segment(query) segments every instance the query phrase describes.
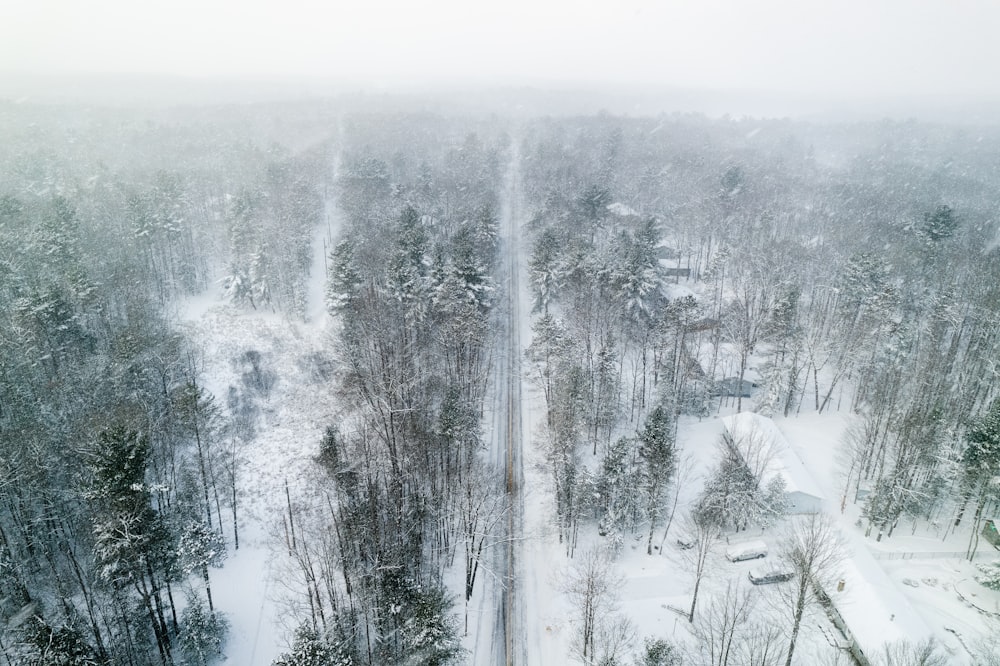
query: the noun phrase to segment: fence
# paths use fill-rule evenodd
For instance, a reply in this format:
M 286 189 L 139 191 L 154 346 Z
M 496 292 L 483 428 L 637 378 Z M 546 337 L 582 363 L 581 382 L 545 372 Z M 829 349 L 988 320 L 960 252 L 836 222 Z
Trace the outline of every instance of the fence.
M 963 551 L 946 552 L 936 551 L 928 551 L 922 552 L 916 551 L 877 551 L 869 549 L 875 560 L 909 560 L 913 559 L 920 560 L 947 559 L 969 559 L 967 552 Z M 979 560 L 1000 559 L 1000 552 L 993 550 L 982 550 L 975 553 L 972 560 Z

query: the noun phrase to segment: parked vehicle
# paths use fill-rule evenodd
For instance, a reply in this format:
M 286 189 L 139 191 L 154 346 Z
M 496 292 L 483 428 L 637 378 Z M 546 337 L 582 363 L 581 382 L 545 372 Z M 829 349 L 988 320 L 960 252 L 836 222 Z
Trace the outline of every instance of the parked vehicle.
M 751 583 L 755 585 L 759 585 L 770 584 L 788 581 L 795 577 L 794 571 L 788 566 L 778 562 L 778 563 L 752 568 L 748 573 L 748 577 Z
M 733 562 L 763 558 L 767 556 L 768 552 L 767 544 L 762 541 L 748 541 L 743 543 L 733 544 L 728 547 L 725 554 L 727 559 Z

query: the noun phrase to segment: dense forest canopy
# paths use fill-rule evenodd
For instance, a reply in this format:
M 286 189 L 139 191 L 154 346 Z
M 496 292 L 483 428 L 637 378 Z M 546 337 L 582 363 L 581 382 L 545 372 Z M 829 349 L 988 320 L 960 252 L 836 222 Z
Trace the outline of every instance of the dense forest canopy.
M 1000 220 L 1000 129 L 889 121 L 842 124 L 695 115 L 504 117 L 496 114 L 354 111 L 343 103 L 315 102 L 139 110 L 0 102 L 0 664 L 208 664 L 225 644 L 227 610 L 212 601 L 211 572 L 239 547 L 243 494 L 255 482 L 241 473 L 282 372 L 253 348 L 229 358 L 239 380 L 210 392 L 202 350 L 181 323 L 183 309 L 206 295 L 235 309 L 302 324 L 328 317 L 321 355 L 309 358 L 317 399 L 335 406 L 295 502 L 286 485 L 273 531 L 298 599 L 288 651 L 275 664 L 463 663 L 470 603 L 507 532 L 510 484 L 490 459 L 497 372 L 507 363 L 515 256 L 521 254 L 531 297 L 531 339 L 523 342 L 523 376 L 542 392 L 540 446 L 553 498 L 551 521 L 563 552 L 593 578 L 605 561 L 577 550 L 581 531 L 599 533 L 616 550 L 635 533 L 651 555 L 674 523 L 683 471 L 678 421 L 721 410 L 719 380 L 758 384 L 754 397 L 732 396 L 738 408 L 771 416 L 840 411 L 858 416 L 847 438 L 843 503 L 859 503 L 866 535 L 889 539 L 902 520 L 953 524 L 976 549 L 981 519 L 997 509 L 1000 466 Z M 697 498 L 692 532 L 771 525 L 782 518 L 781 489 L 724 451 Z M 600 598 L 570 592 L 584 613 L 575 657 L 622 664 L 639 642 L 612 651 L 603 628 Z M 674 645 L 649 640 L 645 663 L 673 663 Z M 323 287 L 323 312 L 309 308 L 313 284 Z M 521 220 L 509 211 L 516 189 Z M 790 662 L 802 608 L 786 653 Z

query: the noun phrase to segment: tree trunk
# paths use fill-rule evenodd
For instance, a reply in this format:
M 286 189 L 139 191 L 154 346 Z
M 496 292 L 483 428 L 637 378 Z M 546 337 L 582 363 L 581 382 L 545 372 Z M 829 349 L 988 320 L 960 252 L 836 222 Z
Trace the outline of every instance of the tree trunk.
M 234 550 L 239 550 L 239 534 L 237 514 L 237 491 L 234 479 L 231 490 L 232 490 L 232 513 L 233 521 L 234 543 Z
M 696 605 L 697 600 L 702 576 L 699 573 L 696 577 L 691 607 L 689 613 L 689 623 L 693 623 Z
M 211 507 L 208 478 L 203 447 L 197 422 L 197 414 L 195 417 L 195 434 L 198 460 L 203 488 L 203 491 L 207 516 L 207 525 L 211 528 L 213 524 L 212 521 Z
M 201 573 L 206 587 L 206 594 L 210 612 L 214 612 L 214 607 L 209 575 L 208 568 L 204 563 L 201 568 L 202 569 Z
M 807 582 L 804 578 L 800 578 L 798 594 L 796 602 L 792 632 L 789 644 L 785 666 L 791 666 L 794 651 L 803 615 L 807 590 L 806 588 Z

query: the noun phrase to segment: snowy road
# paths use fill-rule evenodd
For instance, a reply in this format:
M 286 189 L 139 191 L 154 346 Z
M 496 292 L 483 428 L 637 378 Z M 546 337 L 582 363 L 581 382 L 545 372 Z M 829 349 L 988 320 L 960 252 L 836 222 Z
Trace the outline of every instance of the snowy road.
M 507 496 L 505 534 L 495 562 L 498 578 L 495 612 L 490 663 L 511 665 L 527 663 L 524 623 L 524 610 L 520 592 L 519 562 L 523 528 L 522 455 L 523 428 L 522 424 L 521 323 L 521 265 L 518 233 L 521 205 L 519 153 L 514 143 L 500 211 L 500 227 L 504 238 L 506 298 L 497 374 L 493 448 L 494 460 L 498 471 L 504 471 Z

